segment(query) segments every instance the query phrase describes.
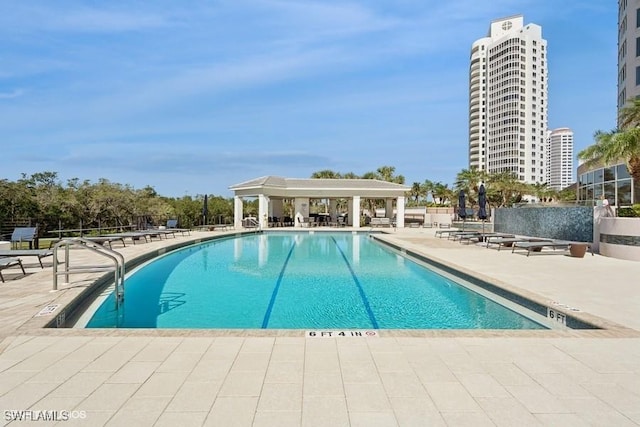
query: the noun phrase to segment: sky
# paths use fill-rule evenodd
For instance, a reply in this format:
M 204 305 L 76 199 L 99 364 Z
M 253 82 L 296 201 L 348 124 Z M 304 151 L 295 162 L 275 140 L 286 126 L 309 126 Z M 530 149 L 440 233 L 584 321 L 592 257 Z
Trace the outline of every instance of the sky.
M 0 0 L 0 179 L 14 181 L 37 172 L 56 171 L 62 183 L 74 178 L 95 182 L 101 178 L 139 188 L 150 186 L 163 196 L 178 197 L 208 194 L 232 197 L 229 186 L 266 175 L 308 179 L 314 172 L 324 170 L 361 175 L 389 165 L 409 184 L 428 180 L 452 185 L 458 172 L 468 167 L 468 77 L 470 49 L 474 41 L 487 35 L 491 20 L 522 13 L 525 23 L 539 24 L 548 43 L 549 128 L 570 127 L 574 132 L 575 153 L 592 144 L 594 131 L 615 128 L 617 64 L 617 2 L 599 0 L 442 0 L 319 1 L 291 0 L 134 1 Z

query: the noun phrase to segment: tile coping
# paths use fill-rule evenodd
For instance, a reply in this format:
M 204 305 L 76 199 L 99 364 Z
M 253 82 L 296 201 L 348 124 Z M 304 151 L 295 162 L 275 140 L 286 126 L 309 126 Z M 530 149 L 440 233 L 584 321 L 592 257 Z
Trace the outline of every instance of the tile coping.
M 98 328 L 73 328 L 65 327 L 67 321 L 79 313 L 92 301 L 96 294 L 105 288 L 114 279 L 111 273 L 101 275 L 93 274 L 71 286 L 64 287 L 52 302 L 60 306 L 54 316 L 34 316 L 18 327 L 14 334 L 22 335 L 83 336 L 143 336 L 162 337 L 167 336 L 194 337 L 300 337 L 305 336 L 305 330 L 297 329 L 198 329 Z M 484 338 L 507 337 L 555 338 L 561 337 L 574 338 L 629 338 L 640 337 L 640 331 L 627 327 L 585 312 L 568 313 L 557 307 L 552 308 L 562 313 L 583 328 L 591 326 L 591 329 L 503 330 L 472 329 L 468 330 L 446 329 L 411 329 L 407 330 L 381 329 L 377 330 L 381 337 L 475 337 Z M 378 231 L 370 234 L 378 241 L 406 255 L 464 278 L 492 292 L 502 294 L 501 296 L 522 301 L 531 309 L 548 307 L 548 301 L 536 294 L 510 285 L 493 278 L 471 271 L 461 266 L 407 248 L 405 242 L 399 241 L 386 231 Z M 169 252 L 191 245 L 214 240 L 265 232 L 261 230 L 223 232 L 217 235 L 199 237 L 151 250 L 126 261 L 125 268 L 129 270 L 151 259 Z M 273 230 L 280 232 L 285 230 Z

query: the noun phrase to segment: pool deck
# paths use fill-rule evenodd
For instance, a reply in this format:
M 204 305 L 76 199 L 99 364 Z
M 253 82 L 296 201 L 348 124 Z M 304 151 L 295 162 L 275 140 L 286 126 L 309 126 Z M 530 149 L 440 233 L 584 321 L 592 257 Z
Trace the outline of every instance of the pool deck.
M 572 310 L 609 328 L 602 330 L 496 331 L 381 331 L 378 338 L 305 338 L 303 331 L 156 330 L 42 329 L 51 316 L 35 316 L 48 304 L 65 304 L 96 276 L 73 277 L 74 284 L 51 293 L 51 258 L 44 258 L 45 270 L 27 257 L 27 277 L 15 268 L 2 270 L 7 281 L 0 286 L 0 425 L 5 425 L 21 411 L 68 411 L 75 418 L 58 425 L 195 426 L 205 425 L 304 426 L 494 426 L 558 425 L 583 426 L 640 426 L 640 263 L 587 254 L 584 258 L 572 258 L 559 251 L 545 251 L 531 255 L 464 244 L 434 237 L 434 229 L 405 229 L 384 235 L 385 240 L 464 271 L 474 272 L 484 279 L 550 305 Z M 117 248 L 128 260 L 171 245 L 229 232 L 195 232 L 188 236 Z M 89 260 L 94 256 L 77 250 L 72 257 Z M 55 425 L 54 421 L 37 421 L 36 426 Z M 22 416 L 39 416 L 38 412 L 21 412 Z

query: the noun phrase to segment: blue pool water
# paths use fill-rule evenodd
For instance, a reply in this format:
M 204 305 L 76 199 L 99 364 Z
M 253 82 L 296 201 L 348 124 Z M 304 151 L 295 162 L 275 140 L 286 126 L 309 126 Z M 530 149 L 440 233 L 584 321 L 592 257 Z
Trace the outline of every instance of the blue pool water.
M 378 329 L 542 329 L 541 325 L 434 272 L 390 250 L 364 234 L 318 232 L 313 234 L 284 232 L 256 234 L 212 241 L 183 249 L 159 258 L 136 271 L 126 280 L 124 304 L 116 311 L 113 293 L 104 300 L 88 323 L 86 327 L 173 328 Z

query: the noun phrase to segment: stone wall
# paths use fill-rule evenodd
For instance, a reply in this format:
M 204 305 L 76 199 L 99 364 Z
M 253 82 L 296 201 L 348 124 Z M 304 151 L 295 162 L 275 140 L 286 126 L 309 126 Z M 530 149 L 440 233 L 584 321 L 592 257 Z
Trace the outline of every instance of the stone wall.
M 494 225 L 494 231 L 519 235 L 575 241 L 593 242 L 593 207 L 519 207 L 517 208 L 499 208 L 495 210 Z

